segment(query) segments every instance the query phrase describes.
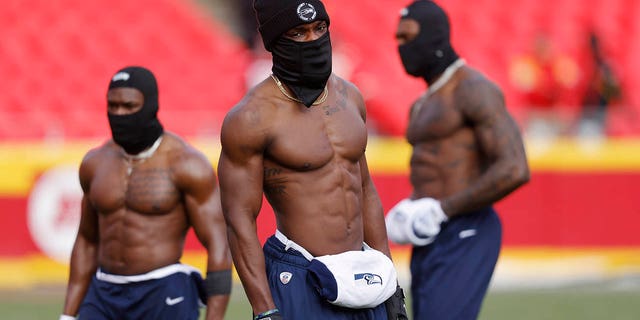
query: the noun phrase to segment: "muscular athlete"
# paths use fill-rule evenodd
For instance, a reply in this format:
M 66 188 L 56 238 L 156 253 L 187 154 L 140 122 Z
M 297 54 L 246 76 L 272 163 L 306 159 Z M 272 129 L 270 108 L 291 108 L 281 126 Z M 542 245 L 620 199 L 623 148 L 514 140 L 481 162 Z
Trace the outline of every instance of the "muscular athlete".
M 429 89 L 412 105 L 406 138 L 412 147 L 410 163 L 410 181 L 414 191 L 410 196 L 396 205 L 386 217 L 390 240 L 400 243 L 414 244 L 411 260 L 413 319 L 476 319 L 498 258 L 501 242 L 501 224 L 492 205 L 528 181 L 529 171 L 520 131 L 508 112 L 500 89 L 478 71 L 470 67 L 458 56 L 449 43 L 449 27 L 448 18 L 443 10 L 431 1 L 417 0 L 403 10 L 396 34 L 401 59 L 408 74 L 425 79 Z
M 229 214 L 231 229 L 251 227 L 255 222 L 248 224 L 236 220 L 253 220 L 260 207 L 263 192 L 274 210 L 278 229 L 316 256 L 360 249 L 365 236 L 365 227 L 384 227 L 380 203 L 369 176 L 364 153 L 367 141 L 362 98 L 355 86 L 332 74 L 327 85 L 329 95 L 325 104 L 308 109 L 296 102 L 287 100 L 278 89 L 272 79 L 267 79 L 252 90 L 245 99 L 230 112 L 223 125 L 222 138 L 223 150 L 219 168 L 225 209 Z M 389 251 L 384 244 L 386 237 L 384 233 L 371 231 L 367 244 Z M 233 190 L 232 186 L 241 187 L 240 192 L 226 193 L 225 189 Z M 257 236 L 251 231 L 252 239 Z
M 222 138 L 223 149 L 219 168 L 224 207 L 232 229 L 231 239 L 248 236 L 257 242 L 254 219 L 260 208 L 263 192 L 274 210 L 278 229 L 316 256 L 360 249 L 365 236 L 365 225 L 374 229 L 380 227 L 384 228 L 380 203 L 369 176 L 364 152 L 367 140 L 364 118 L 364 106 L 359 93 L 353 85 L 332 74 L 327 85 L 329 92 L 326 104 L 308 109 L 298 103 L 287 100 L 277 88 L 272 79 L 267 79 L 252 90 L 228 115 L 223 125 Z M 388 252 L 385 233 L 371 230 L 367 243 Z M 236 252 L 235 240 L 232 244 L 232 251 Z M 240 250 L 247 255 L 251 255 L 249 251 Z M 238 191 L 226 193 L 226 189 Z
M 263 193 L 274 210 L 278 231 L 314 256 L 332 255 L 350 251 L 362 251 L 363 242 L 389 256 L 389 251 L 384 223 L 384 213 L 376 190 L 370 177 L 365 154 L 367 137 L 365 104 L 359 90 L 352 84 L 331 73 L 330 64 L 330 50 L 321 44 L 328 42 L 328 18 L 320 1 L 288 1 L 275 0 L 255 2 L 265 46 L 274 53 L 274 74 L 257 85 L 229 112 L 224 121 L 221 134 L 222 149 L 218 170 L 220 177 L 223 210 L 229 229 L 229 241 L 235 265 L 257 319 L 268 316 L 270 311 L 279 310 L 275 315 L 288 319 L 351 319 L 358 316 L 362 319 L 381 319 L 385 308 L 350 310 L 336 307 L 317 297 L 317 292 L 307 284 L 305 272 L 308 262 L 298 253 L 287 248 L 272 236 L 265 245 L 266 259 L 257 236 L 256 219 L 262 205 Z M 297 63 L 309 67 L 308 73 L 326 74 L 321 86 L 312 86 L 314 79 L 296 82 L 286 76 L 299 71 L 293 67 L 280 65 L 282 50 L 294 50 L 296 45 L 307 46 L 318 55 L 328 52 L 328 56 L 307 56 Z M 264 21 L 283 21 L 288 19 L 267 19 L 271 11 L 293 15 L 289 20 L 298 20 L 292 27 L 265 25 Z M 305 23 L 296 16 L 296 8 L 311 4 L 317 20 Z M 289 261 L 297 265 L 293 271 L 279 265 L 277 259 L 269 256 L 288 256 Z M 324 60 L 329 66 L 315 71 L 309 63 Z M 284 28 L 282 32 L 272 32 L 275 44 L 269 41 L 269 27 Z M 292 274 L 290 282 L 279 279 L 280 271 Z M 289 68 L 286 72 L 277 72 L 280 67 Z
M 107 96 L 109 117 L 114 139 L 88 152 L 81 163 L 79 177 L 83 193 L 79 231 L 72 251 L 70 277 L 64 309 L 64 315 L 79 315 L 83 319 L 198 319 L 198 296 L 204 288 L 199 273 L 193 268 L 180 264 L 186 234 L 191 226 L 208 253 L 207 270 L 214 277 L 231 272 L 231 259 L 226 237 L 226 227 L 221 210 L 215 172 L 205 156 L 174 134 L 164 131 L 155 117 L 157 98 L 155 80 L 148 70 L 136 66 L 122 70 L 113 77 Z M 230 293 L 223 290 L 210 295 L 207 300 L 207 319 L 223 319 Z M 219 286 L 230 287 L 230 278 L 218 277 Z M 118 295 L 132 304 L 114 302 Z M 134 290 L 123 283 L 134 283 L 139 287 Z M 172 281 L 145 288 L 157 281 Z M 102 289 L 111 284 L 115 286 L 106 292 Z
M 460 68 L 440 90 L 432 95 L 424 96 L 414 104 L 406 133 L 406 139 L 412 146 L 410 180 L 413 187 L 412 199 L 427 197 L 441 199 L 441 206 L 448 217 L 453 217 L 472 210 L 488 206 L 507 195 L 526 181 L 528 174 L 525 155 L 520 132 L 515 122 L 506 110 L 503 97 L 499 88 L 476 70 L 466 65 Z M 400 44 L 405 35 L 401 29 Z

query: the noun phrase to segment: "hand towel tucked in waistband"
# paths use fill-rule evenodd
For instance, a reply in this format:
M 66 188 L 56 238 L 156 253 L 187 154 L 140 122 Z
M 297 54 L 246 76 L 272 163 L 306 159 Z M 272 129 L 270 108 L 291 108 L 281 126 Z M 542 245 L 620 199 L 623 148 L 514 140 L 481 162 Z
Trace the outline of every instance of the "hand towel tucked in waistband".
M 314 285 L 322 297 L 333 304 L 350 308 L 370 308 L 375 307 L 384 302 L 395 293 L 397 285 L 397 273 L 391 260 L 380 251 L 371 248 L 363 242 L 363 250 L 345 252 L 338 254 L 315 257 L 301 246 L 290 240 L 277 229 L 275 235 L 285 246 L 285 250 L 292 248 L 301 253 L 311 262 L 308 268 Z

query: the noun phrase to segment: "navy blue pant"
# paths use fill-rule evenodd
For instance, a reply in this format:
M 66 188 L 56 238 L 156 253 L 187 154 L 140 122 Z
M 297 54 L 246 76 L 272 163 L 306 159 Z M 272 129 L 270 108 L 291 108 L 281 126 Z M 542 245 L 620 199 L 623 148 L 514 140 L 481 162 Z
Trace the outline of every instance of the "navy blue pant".
M 79 319 L 84 320 L 138 320 L 142 319 L 149 320 L 197 320 L 199 316 L 200 300 L 203 289 L 201 285 L 202 279 L 199 273 L 186 274 L 178 272 L 161 279 L 122 284 L 116 284 L 99 280 L 94 275 L 89 289 L 79 311 Z
M 427 246 L 413 247 L 410 265 L 412 279 L 411 284 L 413 320 L 466 320 L 477 319 L 484 297 L 486 293 L 500 252 L 502 228 L 500 220 L 493 208 L 486 208 L 473 213 L 451 219 L 442 226 L 441 232 L 433 243 Z
M 282 313 L 284 320 L 325 320 L 329 319 L 342 320 L 387 320 L 386 310 L 383 303 L 375 308 L 361 309 L 353 309 L 336 306 L 320 297 L 308 278 L 307 266 L 310 262 L 294 249 L 284 250 L 285 246 L 275 236 L 271 236 L 266 242 L 264 246 L 266 269 L 269 284 L 275 304 Z

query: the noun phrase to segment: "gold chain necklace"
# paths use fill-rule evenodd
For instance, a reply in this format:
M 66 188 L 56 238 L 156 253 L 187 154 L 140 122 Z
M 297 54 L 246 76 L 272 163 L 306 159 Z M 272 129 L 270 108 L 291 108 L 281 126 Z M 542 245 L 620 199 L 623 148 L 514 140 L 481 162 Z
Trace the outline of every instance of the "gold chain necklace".
M 273 74 L 270 74 L 271 78 L 275 81 L 281 93 L 287 98 L 292 101 L 300 103 L 303 103 L 303 101 L 294 97 L 290 95 L 284 87 L 280 80 Z M 326 85 L 321 96 L 314 102 L 311 104 L 314 106 L 321 104 L 325 102 L 328 96 L 328 90 Z

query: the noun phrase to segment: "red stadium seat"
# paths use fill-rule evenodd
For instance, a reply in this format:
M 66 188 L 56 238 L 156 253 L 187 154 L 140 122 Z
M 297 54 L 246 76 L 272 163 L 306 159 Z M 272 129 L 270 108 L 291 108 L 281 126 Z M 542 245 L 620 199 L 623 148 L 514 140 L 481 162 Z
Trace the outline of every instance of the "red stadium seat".
M 21 122 L 22 126 L 0 127 L 0 139 L 22 138 L 31 139 L 44 138 L 49 132 L 60 130 L 61 135 L 68 138 L 82 138 L 108 135 L 104 99 L 109 78 L 117 69 L 126 65 L 136 64 L 148 67 L 156 74 L 160 88 L 161 118 L 167 129 L 188 135 L 207 130 L 206 126 L 218 126 L 221 110 L 227 110 L 244 95 L 244 70 L 248 62 L 248 53 L 239 40 L 229 34 L 225 27 L 205 17 L 202 11 L 188 2 L 170 0 L 154 1 L 101 0 L 89 1 L 62 0 L 58 1 L 25 0 L 11 1 L 0 10 L 0 35 L 4 39 L 0 47 L 0 66 L 4 79 L 0 79 L 0 111 L 7 122 Z M 176 116 L 162 118 L 164 111 Z M 213 122 L 205 123 L 199 119 L 207 119 Z
M 0 139 L 40 138 L 48 131 L 39 126 L 62 127 L 64 137 L 74 138 L 102 136 L 108 133 L 104 110 L 104 98 L 108 77 L 118 68 L 128 64 L 146 65 L 156 73 L 160 84 L 161 118 L 167 128 L 186 135 L 215 134 L 226 111 L 240 99 L 246 89 L 244 75 L 250 56 L 239 40 L 229 34 L 225 27 L 205 17 L 204 9 L 195 7 L 192 3 L 178 0 L 98 0 L 92 1 L 62 0 L 56 1 L 24 0 L 7 2 L 0 11 L 0 69 L 0 113 L 4 118 L 1 123 L 25 123 L 21 126 L 0 126 Z M 583 76 L 587 67 L 586 35 L 592 29 L 598 33 L 607 57 L 623 82 L 625 98 L 618 103 L 640 112 L 640 93 L 634 89 L 640 85 L 640 69 L 638 64 L 640 23 L 635 14 L 640 10 L 640 0 L 440 0 L 439 2 L 450 14 L 454 47 L 474 66 L 483 71 L 504 89 L 509 109 L 519 113 L 527 107 L 509 78 L 509 66 L 514 58 L 530 51 L 535 37 L 542 32 L 551 39 L 558 52 L 578 63 Z M 380 0 L 366 4 L 360 1 L 324 0 L 332 19 L 331 29 L 337 56 L 347 56 L 347 67 L 336 71 L 359 86 L 366 99 L 369 118 L 379 133 L 399 135 L 405 130 L 409 105 L 425 88 L 423 83 L 407 76 L 402 69 L 394 37 L 400 9 L 411 1 Z M 572 110 L 577 110 L 585 79 L 580 78 L 580 83 L 567 94 Z M 625 127 L 611 132 L 640 134 L 638 128 L 622 117 L 611 125 Z M 30 112 L 42 113 L 43 117 L 26 115 Z

